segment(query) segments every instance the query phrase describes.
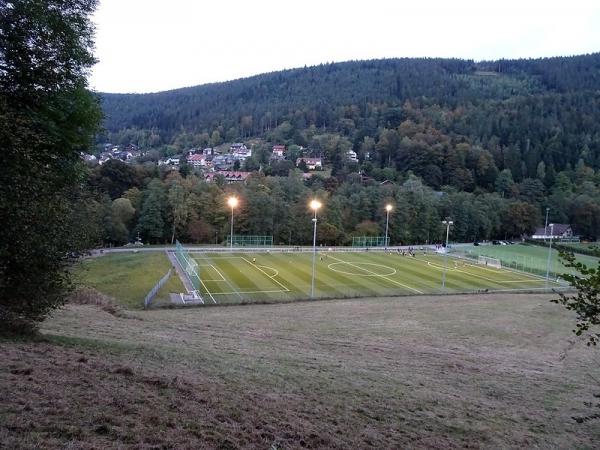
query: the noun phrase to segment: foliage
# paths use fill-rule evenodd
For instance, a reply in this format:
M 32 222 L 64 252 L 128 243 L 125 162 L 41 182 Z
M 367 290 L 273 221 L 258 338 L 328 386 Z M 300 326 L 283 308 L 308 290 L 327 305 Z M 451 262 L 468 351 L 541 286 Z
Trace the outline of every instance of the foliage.
M 99 231 L 98 223 L 101 219 L 101 208 L 93 199 L 87 198 L 82 189 L 85 172 L 80 161 L 79 152 L 89 144 L 100 118 L 100 113 L 96 100 L 86 89 L 85 74 L 94 61 L 91 51 L 93 28 L 89 17 L 96 5 L 96 0 L 22 0 L 2 3 L 0 10 L 0 128 L 0 217 L 4 218 L 0 232 L 0 325 L 16 331 L 29 331 L 53 308 L 61 304 L 70 285 L 68 265 Z
M 577 316 L 576 328 L 573 332 L 578 336 L 586 335 L 588 339 L 587 346 L 591 345 L 596 346 L 600 339 L 600 264 L 595 268 L 576 260 L 574 254 L 571 252 L 560 251 L 560 255 L 565 266 L 576 270 L 577 274 L 563 274 L 562 277 L 576 290 L 576 294 L 572 295 L 561 293 L 559 298 L 552 301 L 562 305 L 567 309 L 575 312 Z

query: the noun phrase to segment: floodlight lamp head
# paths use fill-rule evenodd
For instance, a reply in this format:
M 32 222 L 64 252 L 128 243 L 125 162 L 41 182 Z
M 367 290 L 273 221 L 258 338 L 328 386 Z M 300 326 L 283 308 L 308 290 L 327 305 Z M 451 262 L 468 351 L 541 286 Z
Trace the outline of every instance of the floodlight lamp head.
M 322 204 L 317 200 L 315 199 L 310 202 L 310 208 L 315 211 L 316 211 L 321 208 Z
M 393 209 L 393 206 L 390 204 L 389 204 L 385 206 L 386 211 L 389 212 Z
M 238 200 L 237 198 L 232 196 L 233 197 L 229 197 L 227 201 L 228 205 L 232 208 L 235 208 L 238 204 Z

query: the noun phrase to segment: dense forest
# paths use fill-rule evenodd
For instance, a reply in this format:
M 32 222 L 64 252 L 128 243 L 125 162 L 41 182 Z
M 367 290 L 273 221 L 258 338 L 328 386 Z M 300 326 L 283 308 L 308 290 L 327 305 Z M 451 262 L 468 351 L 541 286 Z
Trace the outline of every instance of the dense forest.
M 345 243 L 353 234 L 381 234 L 383 202 L 392 201 L 396 206 L 392 223 L 392 241 L 411 243 L 439 239 L 441 218 L 455 218 L 454 239 L 467 240 L 524 235 L 543 222 L 544 210 L 550 207 L 550 222 L 569 222 L 581 236 L 595 239 L 600 233 L 600 53 L 573 57 L 478 62 L 454 59 L 394 59 L 338 63 L 265 74 L 239 80 L 149 94 L 100 94 L 105 116 L 104 132 L 96 138 L 98 143 L 133 144 L 162 156 L 235 141 L 253 142 L 254 155 L 243 164 L 247 170 L 261 169 L 245 186 L 208 185 L 185 166 L 177 173 L 160 170 L 153 165 L 118 167 L 118 163 L 92 169 L 90 185 L 107 196 L 99 200 L 105 211 L 105 239 L 118 243 L 131 239 L 139 231 L 146 240 L 169 241 L 174 234 L 187 241 L 206 242 L 223 239 L 227 227 L 223 198 L 233 188 L 246 200 L 240 212 L 240 231 L 256 234 L 273 234 L 277 243 L 302 243 L 310 238 L 302 225 L 308 197 L 315 194 L 327 199 L 321 233 L 323 243 Z M 302 147 L 305 155 L 322 156 L 331 171 L 306 183 L 300 180 L 292 162 Z M 272 163 L 269 159 L 272 144 L 288 146 L 288 161 Z M 143 210 L 150 211 L 149 199 L 158 200 L 161 220 L 155 219 L 152 233 Z M 124 205 L 129 212 L 114 229 L 110 202 Z M 351 149 L 358 153 L 358 162 L 349 162 L 344 155 Z M 183 213 L 174 205 L 186 203 Z

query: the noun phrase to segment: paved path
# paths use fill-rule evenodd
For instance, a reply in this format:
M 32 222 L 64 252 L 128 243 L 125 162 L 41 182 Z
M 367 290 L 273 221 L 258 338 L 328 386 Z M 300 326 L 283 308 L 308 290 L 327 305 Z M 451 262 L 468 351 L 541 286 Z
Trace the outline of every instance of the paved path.
M 183 271 L 181 267 L 176 258 L 174 253 L 165 250 L 165 252 L 175 270 L 177 274 L 181 280 L 188 293 L 190 293 L 195 290 L 187 276 Z

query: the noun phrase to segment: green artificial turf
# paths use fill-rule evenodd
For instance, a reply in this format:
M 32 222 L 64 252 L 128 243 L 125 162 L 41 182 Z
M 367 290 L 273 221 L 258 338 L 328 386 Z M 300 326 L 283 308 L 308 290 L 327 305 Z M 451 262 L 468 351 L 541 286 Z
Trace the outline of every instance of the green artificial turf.
M 463 253 L 477 256 L 481 255 L 500 259 L 503 266 L 509 267 L 542 275 L 546 273 L 549 249 L 545 247 L 534 245 L 515 244 L 511 245 L 485 245 L 460 247 L 455 250 L 459 253 Z M 552 248 L 550 256 L 550 273 L 555 277 L 566 272 L 572 272 L 572 270 L 567 268 L 560 262 L 557 249 Z M 576 254 L 576 259 L 589 266 L 597 266 L 599 259 L 595 257 L 580 254 Z
M 496 269 L 448 256 L 445 289 L 441 286 L 446 263 L 443 255 L 418 253 L 416 257 L 378 252 L 330 252 L 324 251 L 317 254 L 314 298 L 333 298 L 447 293 L 485 291 L 539 290 L 545 288 L 545 280 L 537 276 L 510 270 Z M 192 253 L 199 266 L 201 283 L 200 291 L 208 303 L 232 303 L 286 301 L 311 298 L 312 262 L 312 253 Z M 550 287 L 558 287 L 557 283 L 551 280 Z

